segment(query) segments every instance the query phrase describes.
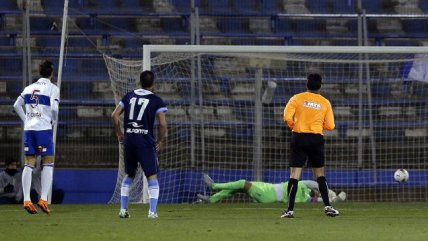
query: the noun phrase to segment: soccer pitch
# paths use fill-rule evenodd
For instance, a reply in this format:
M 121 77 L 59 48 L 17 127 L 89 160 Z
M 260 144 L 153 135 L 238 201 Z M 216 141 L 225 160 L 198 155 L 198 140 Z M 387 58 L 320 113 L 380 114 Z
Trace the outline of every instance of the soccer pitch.
M 91 241 L 100 240 L 184 240 L 188 241 L 197 240 L 261 240 L 265 241 L 272 240 L 345 240 L 349 241 L 376 240 L 418 241 L 427 240 L 428 234 L 428 205 L 424 203 L 358 203 L 346 202 L 335 205 L 342 212 L 339 217 L 331 218 L 324 215 L 322 205 L 309 203 L 301 204 L 296 204 L 294 219 L 279 219 L 280 214 L 285 205 L 277 204 L 255 204 L 251 203 L 233 204 L 163 204 L 158 206 L 159 219 L 147 219 L 147 205 L 130 205 L 131 219 L 118 219 L 118 205 L 51 205 L 52 214 L 49 216 L 43 213 L 35 215 L 29 215 L 18 205 L 0 205 L 0 240 L 26 241 L 37 240 L 47 241 L 52 240 L 87 240 Z

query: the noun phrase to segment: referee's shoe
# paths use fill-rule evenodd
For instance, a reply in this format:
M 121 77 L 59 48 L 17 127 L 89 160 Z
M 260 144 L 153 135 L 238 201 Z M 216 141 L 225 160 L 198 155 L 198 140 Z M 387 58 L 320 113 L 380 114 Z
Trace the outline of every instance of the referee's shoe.
M 331 206 L 325 206 L 325 213 L 327 216 L 334 217 L 339 216 L 339 211 L 335 209 Z

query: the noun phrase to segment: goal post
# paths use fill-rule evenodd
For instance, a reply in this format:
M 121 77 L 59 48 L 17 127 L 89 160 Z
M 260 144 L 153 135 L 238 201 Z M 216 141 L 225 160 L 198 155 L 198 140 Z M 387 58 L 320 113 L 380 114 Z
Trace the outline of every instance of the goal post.
M 143 50 L 143 60 L 119 61 L 120 65 L 107 67 L 122 75 L 127 72 L 127 67 L 135 63 L 140 64 L 142 70 L 152 70 L 156 76 L 155 92 L 165 100 L 168 106 L 167 120 L 169 125 L 165 148 L 159 153 L 161 202 L 175 203 L 196 201 L 196 193 L 212 193 L 202 184 L 201 173 L 208 173 L 216 182 L 227 182 L 241 179 L 256 180 L 275 183 L 288 180 L 288 159 L 291 132 L 282 121 L 282 113 L 285 105 L 292 95 L 305 90 L 306 76 L 311 72 L 319 72 L 323 77 L 323 86 L 320 93 L 331 101 L 336 119 L 336 130 L 325 132 L 326 148 L 326 168 L 329 185 L 335 192 L 346 191 L 350 200 L 357 201 L 426 201 L 428 188 L 428 162 L 425 156 L 428 139 L 428 105 L 426 97 L 428 93 L 428 70 L 428 47 L 290 46 L 244 46 L 144 45 Z M 411 177 L 407 183 L 394 183 L 393 174 L 398 167 L 408 169 Z M 302 179 L 314 179 L 309 168 L 305 168 Z M 226 200 L 230 201 L 249 201 L 239 194 Z M 112 83 L 124 77 L 116 76 Z

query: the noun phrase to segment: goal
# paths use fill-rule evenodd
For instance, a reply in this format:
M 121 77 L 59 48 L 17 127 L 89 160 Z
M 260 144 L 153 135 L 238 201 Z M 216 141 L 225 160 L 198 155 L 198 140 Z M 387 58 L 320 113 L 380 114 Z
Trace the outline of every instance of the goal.
M 326 174 L 330 188 L 337 192 L 345 191 L 351 201 L 426 201 L 428 188 L 428 162 L 426 157 L 428 136 L 428 111 L 427 107 L 428 81 L 424 74 L 428 68 L 427 47 L 360 47 L 294 46 L 206 46 L 146 45 L 143 50 L 144 60 L 123 60 L 111 58 L 107 64 L 115 95 L 122 96 L 126 91 L 135 88 L 135 75 L 144 69 L 151 69 L 156 75 L 155 91 L 168 103 L 168 133 L 166 146 L 159 154 L 160 203 L 188 203 L 196 201 L 196 193 L 211 194 L 202 181 L 202 173 L 207 173 L 217 182 L 225 182 L 243 179 L 276 183 L 286 181 L 289 175 L 288 158 L 291 132 L 281 120 L 284 106 L 292 95 L 305 90 L 306 75 L 317 71 L 323 76 L 322 94 L 331 101 L 336 121 L 336 130 L 325 133 L 326 145 Z M 393 173 L 398 168 L 406 168 L 411 175 L 407 183 L 394 183 Z M 249 201 L 244 195 L 235 195 L 225 202 Z M 302 179 L 314 179 L 309 168 L 305 168 Z M 126 87 L 114 87 L 125 82 Z M 139 190 L 135 197 L 142 196 Z M 142 187 L 143 181 L 136 184 Z

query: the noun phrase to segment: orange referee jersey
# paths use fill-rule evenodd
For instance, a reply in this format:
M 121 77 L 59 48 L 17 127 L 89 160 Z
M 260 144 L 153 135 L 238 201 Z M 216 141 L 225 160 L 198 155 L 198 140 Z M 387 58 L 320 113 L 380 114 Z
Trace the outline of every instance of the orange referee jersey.
M 286 123 L 293 132 L 300 133 L 306 133 L 323 134 L 323 130 L 332 130 L 335 128 L 334 117 L 331 104 L 328 100 L 319 94 L 314 93 L 307 91 L 309 92 L 304 92 L 294 95 L 288 102 L 284 110 L 283 117 L 284 122 Z

